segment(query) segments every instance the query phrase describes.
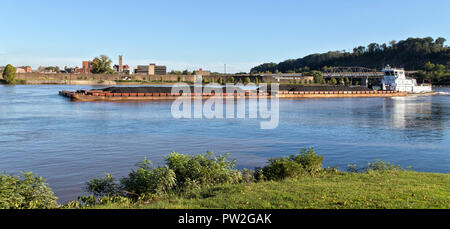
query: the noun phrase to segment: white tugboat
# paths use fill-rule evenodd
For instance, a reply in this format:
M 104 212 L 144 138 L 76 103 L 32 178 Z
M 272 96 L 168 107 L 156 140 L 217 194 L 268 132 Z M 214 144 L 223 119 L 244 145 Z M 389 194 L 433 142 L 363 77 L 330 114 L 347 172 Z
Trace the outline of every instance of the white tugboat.
M 403 92 L 414 93 L 428 93 L 432 92 L 432 84 L 424 84 L 418 85 L 416 79 L 406 77 L 404 69 L 398 69 L 387 66 L 383 71 L 384 73 L 384 77 L 382 81 L 382 90 L 386 90 Z

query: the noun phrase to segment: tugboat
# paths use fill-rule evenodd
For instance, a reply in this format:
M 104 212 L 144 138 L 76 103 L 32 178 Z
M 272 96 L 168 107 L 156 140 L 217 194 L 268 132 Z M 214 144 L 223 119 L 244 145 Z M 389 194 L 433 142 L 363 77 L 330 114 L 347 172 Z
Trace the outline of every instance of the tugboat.
M 432 84 L 424 84 L 418 85 L 417 80 L 415 79 L 406 77 L 404 69 L 390 68 L 392 67 L 388 66 L 383 70 L 384 74 L 384 77 L 382 81 L 382 90 L 389 90 L 402 92 L 413 93 L 432 93 Z

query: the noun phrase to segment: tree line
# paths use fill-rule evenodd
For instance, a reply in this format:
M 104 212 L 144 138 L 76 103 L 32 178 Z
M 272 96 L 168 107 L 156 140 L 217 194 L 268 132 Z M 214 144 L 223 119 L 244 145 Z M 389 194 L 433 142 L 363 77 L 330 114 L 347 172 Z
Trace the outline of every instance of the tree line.
M 291 59 L 278 63 L 265 63 L 251 69 L 251 73 L 298 73 L 309 72 L 312 70 L 326 70 L 327 66 L 360 66 L 376 70 L 380 70 L 387 65 L 395 67 L 402 67 L 408 70 L 427 70 L 425 65 L 429 62 L 435 65 L 440 65 L 444 66 L 444 71 L 450 69 L 450 48 L 444 44 L 447 39 L 440 37 L 435 40 L 429 36 L 424 38 L 409 38 L 398 42 L 392 41 L 388 44 L 384 43 L 382 44 L 372 43 L 367 46 L 360 46 L 356 47 L 350 52 L 344 50 L 340 51 L 330 51 L 326 53 L 316 54 L 312 54 L 302 58 L 296 59 Z

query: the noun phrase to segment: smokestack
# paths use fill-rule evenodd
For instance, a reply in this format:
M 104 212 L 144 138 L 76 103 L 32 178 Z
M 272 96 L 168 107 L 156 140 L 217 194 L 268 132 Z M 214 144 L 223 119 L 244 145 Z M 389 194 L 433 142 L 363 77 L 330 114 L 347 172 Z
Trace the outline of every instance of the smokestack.
M 119 55 L 119 72 L 122 73 L 123 71 L 123 56 L 121 55 Z

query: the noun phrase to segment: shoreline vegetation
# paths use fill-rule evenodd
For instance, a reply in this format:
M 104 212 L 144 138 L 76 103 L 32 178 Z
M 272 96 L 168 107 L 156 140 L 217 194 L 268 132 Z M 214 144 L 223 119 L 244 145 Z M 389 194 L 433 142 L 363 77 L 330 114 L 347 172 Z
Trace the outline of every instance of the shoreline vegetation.
M 117 180 L 110 174 L 86 182 L 85 189 L 91 195 L 82 197 L 63 205 L 57 204 L 56 197 L 43 179 L 30 173 L 22 173 L 19 177 L 0 173 L 0 209 L 45 209 L 49 208 L 72 209 L 350 209 L 390 209 L 431 208 L 450 209 L 450 174 L 415 172 L 386 162 L 376 161 L 362 168 L 349 164 L 347 171 L 340 171 L 335 167 L 322 168 L 323 158 L 311 148 L 302 150 L 300 154 L 284 157 L 269 159 L 267 164 L 261 168 L 239 170 L 235 168 L 235 161 L 230 161 L 227 155 L 218 155 L 209 152 L 205 154 L 187 155 L 174 152 L 165 158 L 165 165 L 155 166 L 145 158 L 128 175 Z

